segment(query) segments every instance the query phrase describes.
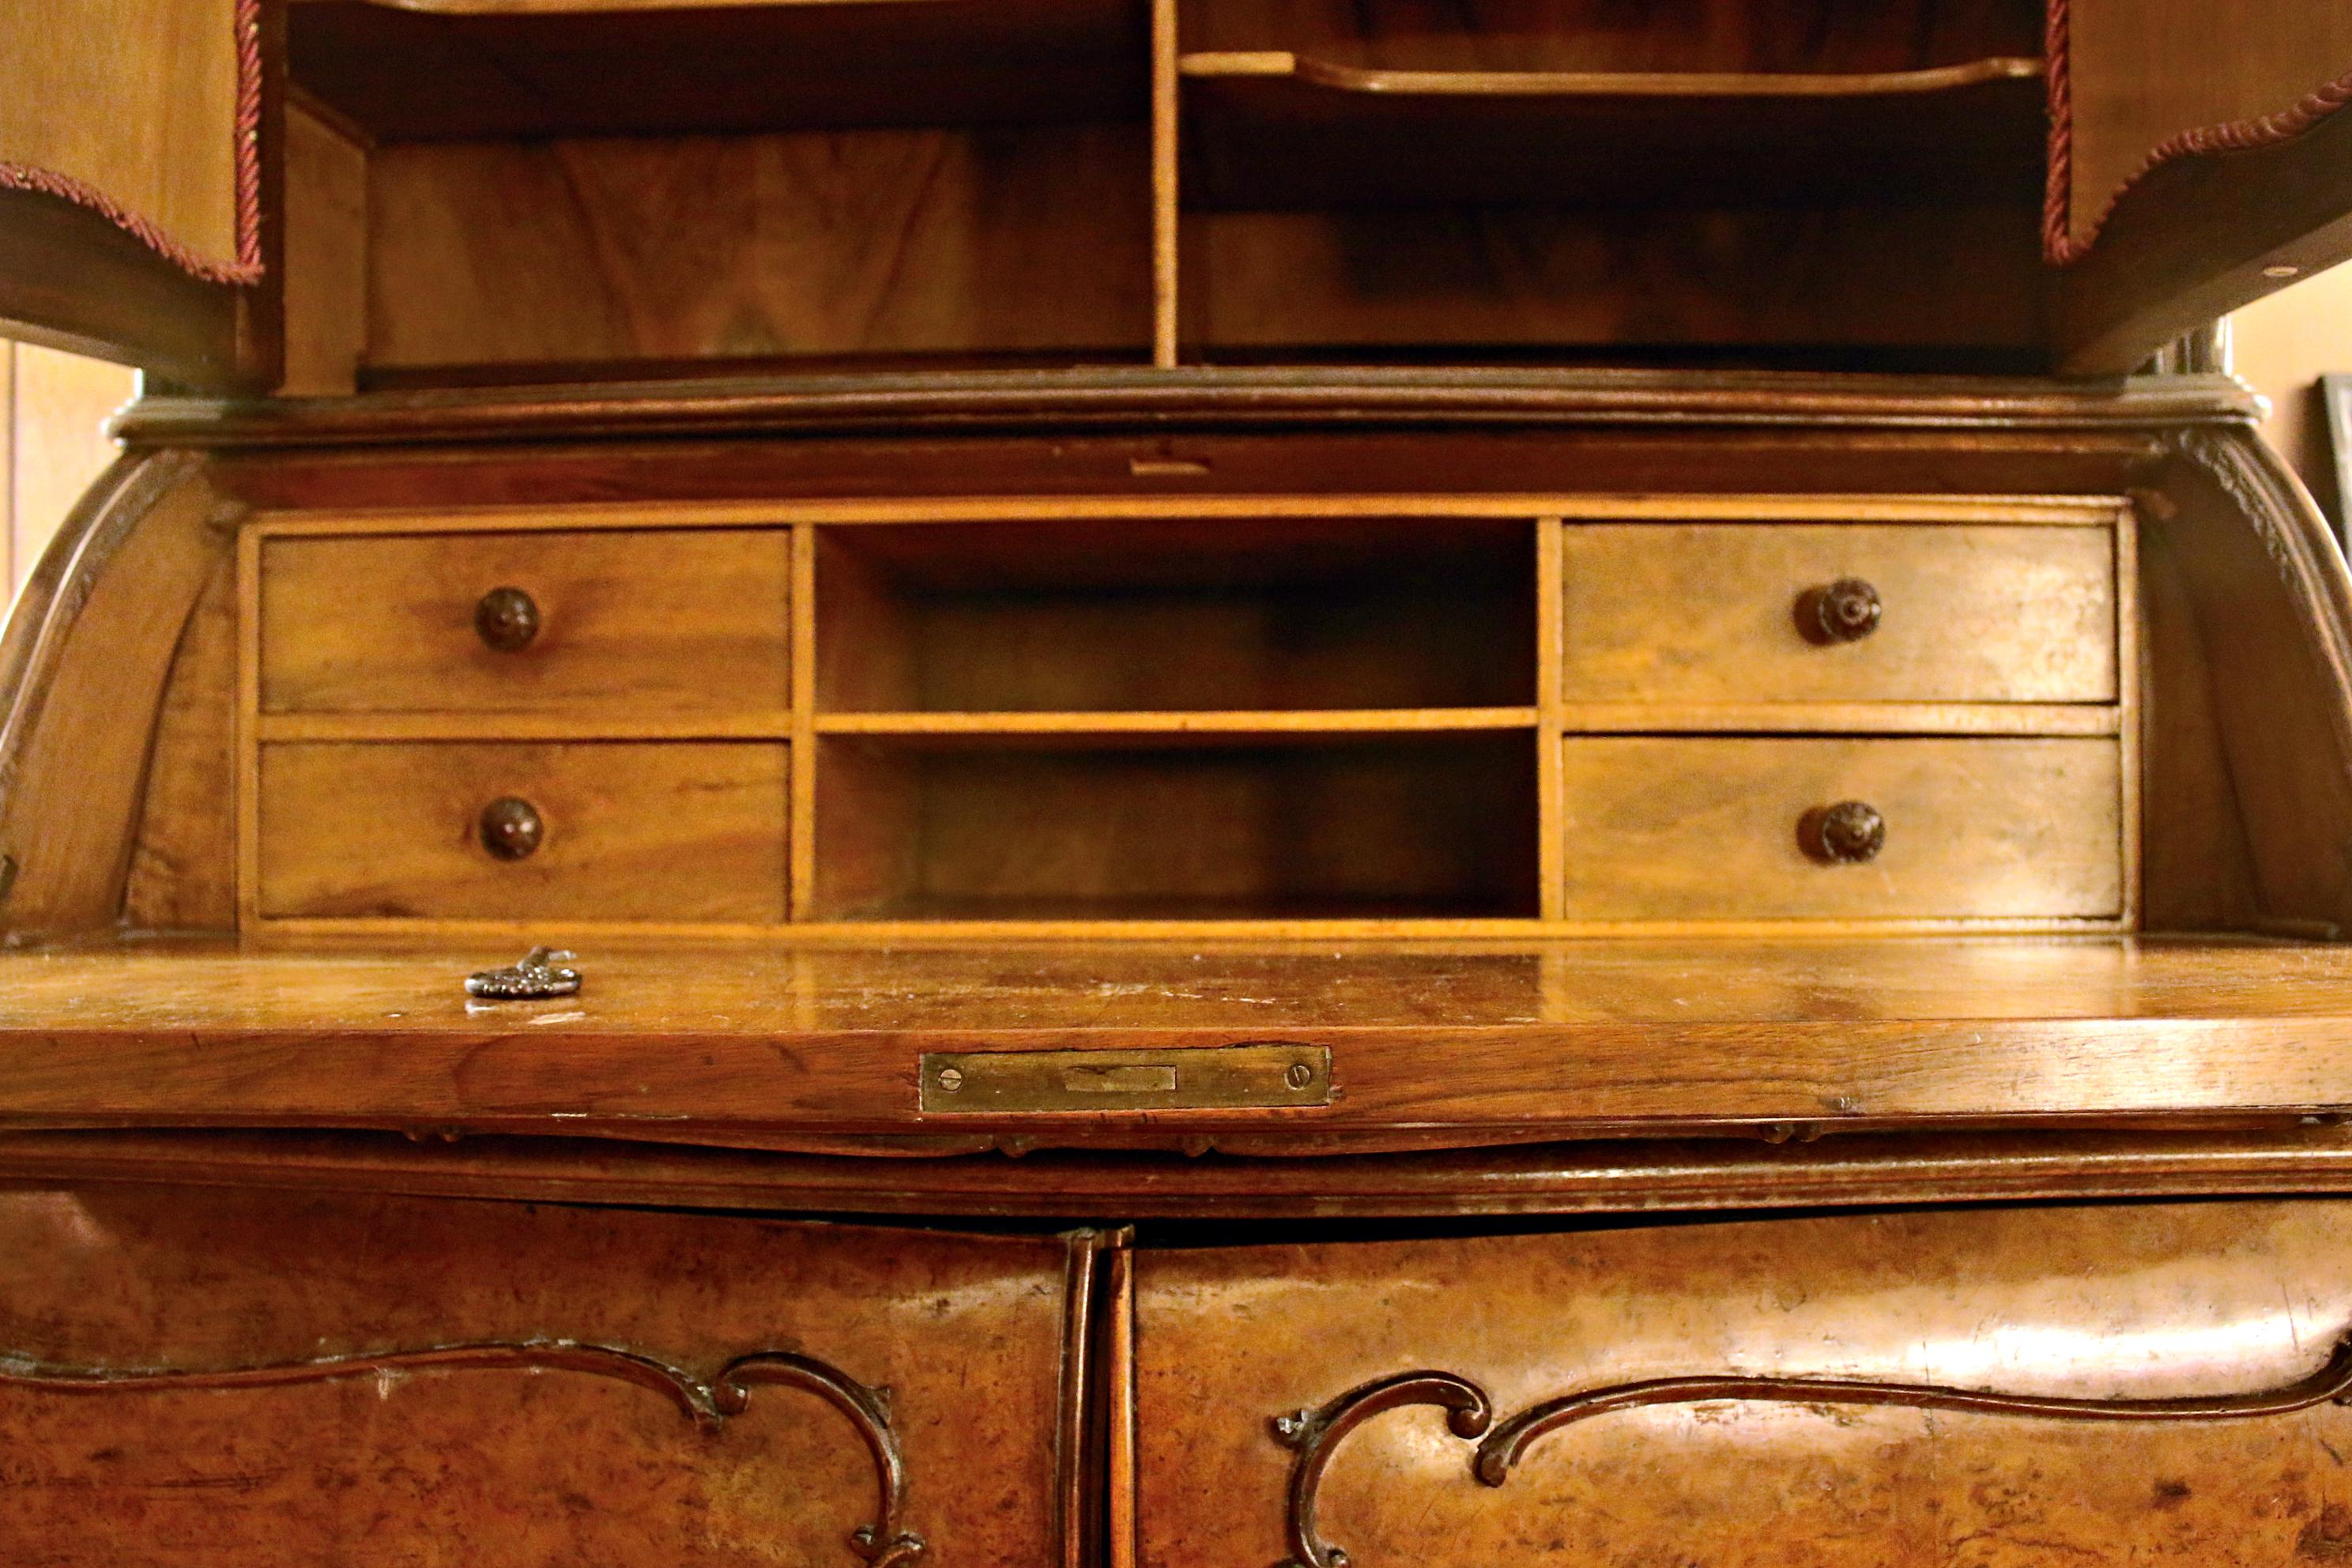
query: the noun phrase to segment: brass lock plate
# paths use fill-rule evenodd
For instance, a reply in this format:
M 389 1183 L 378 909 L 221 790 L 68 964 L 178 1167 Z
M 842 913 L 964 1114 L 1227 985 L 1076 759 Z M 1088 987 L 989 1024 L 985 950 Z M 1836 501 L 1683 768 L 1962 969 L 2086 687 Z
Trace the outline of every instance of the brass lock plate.
M 1332 1100 L 1330 1054 L 1328 1047 L 1278 1042 L 1156 1050 L 930 1053 L 920 1058 L 919 1106 L 925 1113 L 1004 1113 L 1171 1110 L 1276 1109 L 1328 1106 Z

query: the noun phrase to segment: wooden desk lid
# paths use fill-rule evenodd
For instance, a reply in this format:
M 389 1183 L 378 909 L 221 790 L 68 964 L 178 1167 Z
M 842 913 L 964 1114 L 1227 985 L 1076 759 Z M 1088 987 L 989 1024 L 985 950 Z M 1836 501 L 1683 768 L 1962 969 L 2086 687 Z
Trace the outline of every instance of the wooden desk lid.
M 1613 1135 L 1764 1131 L 1787 1137 L 1891 1127 L 2053 1123 L 2173 1126 L 2330 1113 L 2352 1102 L 2352 948 L 2278 942 L 2110 938 L 1979 938 L 1817 942 L 1604 942 L 1400 947 L 1057 945 L 905 949 L 616 945 L 583 951 L 581 994 L 541 1002 L 470 1003 L 465 974 L 517 955 L 482 946 L 242 952 L 226 945 L 163 943 L 19 951 L 0 957 L 0 1130 L 78 1126 L 373 1128 L 562 1134 L 825 1150 L 879 1136 L 920 1152 L 986 1146 L 1217 1146 L 1295 1153 Z M 1092 1084 L 1102 1109 L 951 1110 L 934 1080 L 947 1055 L 1079 1052 L 1120 1054 L 1039 1066 L 1055 1082 Z M 1200 1065 L 1199 1052 L 1242 1045 L 1300 1047 L 1318 1063 L 1296 1101 L 1187 1107 L 1158 1094 Z

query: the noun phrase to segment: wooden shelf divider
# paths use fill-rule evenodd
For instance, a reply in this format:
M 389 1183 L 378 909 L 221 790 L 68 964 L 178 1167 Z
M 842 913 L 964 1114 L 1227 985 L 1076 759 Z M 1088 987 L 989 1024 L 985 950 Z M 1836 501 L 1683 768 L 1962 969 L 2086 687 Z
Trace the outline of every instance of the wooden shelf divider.
M 1319 734 L 1441 732 L 1531 729 L 1540 721 L 1535 707 L 1197 711 L 907 711 L 827 713 L 815 716 L 814 733 L 826 736 L 1133 736 L 1200 734 L 1257 738 Z

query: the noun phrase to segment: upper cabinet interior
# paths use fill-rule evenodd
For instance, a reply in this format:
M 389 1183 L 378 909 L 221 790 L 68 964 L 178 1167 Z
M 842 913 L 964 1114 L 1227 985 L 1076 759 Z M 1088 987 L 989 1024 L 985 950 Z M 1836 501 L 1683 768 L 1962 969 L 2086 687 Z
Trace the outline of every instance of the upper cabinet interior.
M 1184 0 L 1179 18 L 1181 345 L 1190 355 L 1223 360 L 1392 354 L 1652 361 L 1732 353 L 1769 363 L 1823 353 L 1843 363 L 2015 367 L 2039 353 L 2044 278 L 2035 239 L 2043 172 L 2042 19 L 2035 0 L 1879 0 L 1873 4 L 1613 4 L 1607 0 Z
M 330 385 L 342 363 L 355 363 L 361 384 L 655 373 L 722 361 L 765 366 L 1140 363 L 1150 355 L 1149 27 L 1129 0 L 897 0 L 665 8 L 466 1 L 412 8 L 357 0 L 297 0 L 290 9 L 289 217 L 321 231 L 310 256 L 321 273 L 291 301 L 316 352 L 301 368 Z
M 758 371 L 1348 363 L 1605 364 L 2110 373 L 2253 296 L 2352 250 L 2352 6 L 2336 0 L 2265 0 L 2220 11 L 2200 0 L 110 0 L 104 26 L 60 28 L 23 5 L 0 17 L 0 320 L 150 364 L 185 383 L 269 384 L 281 324 L 287 392 Z

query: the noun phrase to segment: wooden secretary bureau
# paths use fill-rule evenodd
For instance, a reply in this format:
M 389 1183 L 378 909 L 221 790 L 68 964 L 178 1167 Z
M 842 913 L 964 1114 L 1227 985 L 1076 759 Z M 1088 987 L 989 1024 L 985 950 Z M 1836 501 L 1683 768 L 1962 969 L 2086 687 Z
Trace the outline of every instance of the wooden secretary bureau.
M 85 0 L 0 21 L 0 321 L 151 373 L 118 426 L 126 452 L 67 523 L 0 643 L 0 1559 L 55 1564 L 1026 1564 L 1115 1568 L 2321 1563 L 2352 1556 L 2352 581 L 2207 324 L 2352 246 L 2352 12 L 2285 0 L 2225 16 L 2168 0 L 1339 4 L 1310 0 Z

